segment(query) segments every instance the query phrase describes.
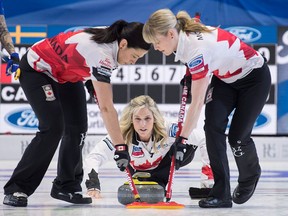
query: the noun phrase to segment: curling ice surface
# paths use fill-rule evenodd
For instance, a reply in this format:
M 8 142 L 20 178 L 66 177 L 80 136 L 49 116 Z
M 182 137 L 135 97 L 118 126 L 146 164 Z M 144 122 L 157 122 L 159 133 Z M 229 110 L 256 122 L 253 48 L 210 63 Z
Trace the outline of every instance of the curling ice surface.
M 288 209 L 287 205 L 288 201 L 288 173 L 287 162 L 262 162 L 262 175 L 254 195 L 248 202 L 242 205 L 233 204 L 233 208 L 229 209 L 202 209 L 198 207 L 198 200 L 190 200 L 188 193 L 189 186 L 200 187 L 200 176 L 201 164 L 195 161 L 182 169 L 176 171 L 174 181 L 173 188 L 172 201 L 185 205 L 185 208 L 172 210 L 162 209 L 127 209 L 117 201 L 117 188 L 126 181 L 126 175 L 117 170 L 113 160 L 104 166 L 99 175 L 101 183 L 103 199 L 93 200 L 92 205 L 75 205 L 51 198 L 50 193 L 52 182 L 56 174 L 56 163 L 53 161 L 41 184 L 34 194 L 28 198 L 28 207 L 18 208 L 7 206 L 2 204 L 4 196 L 3 191 L 3 187 L 12 173 L 18 161 L 0 161 L 0 176 L 1 196 L 0 194 L 1 203 L 0 216 L 33 216 L 37 215 L 62 216 L 66 215 L 73 216 L 95 215 L 99 216 L 103 215 L 148 216 L 162 216 L 166 216 L 172 212 L 176 216 L 207 215 L 220 216 L 241 216 L 245 215 L 254 216 L 263 216 L 263 214 L 271 216 L 287 216 Z M 234 163 L 231 161 L 231 186 L 233 190 L 237 184 L 237 177 L 238 173 Z

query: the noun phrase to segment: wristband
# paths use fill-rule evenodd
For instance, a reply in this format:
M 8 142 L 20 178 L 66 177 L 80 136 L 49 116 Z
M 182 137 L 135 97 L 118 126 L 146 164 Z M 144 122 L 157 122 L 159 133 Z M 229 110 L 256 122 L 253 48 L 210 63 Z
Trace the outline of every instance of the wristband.
M 117 144 L 119 145 L 115 145 L 116 152 L 117 151 L 127 151 L 128 150 L 128 146 L 125 144 Z
M 186 145 L 188 143 L 188 139 L 181 136 L 180 136 L 176 138 L 176 142 Z

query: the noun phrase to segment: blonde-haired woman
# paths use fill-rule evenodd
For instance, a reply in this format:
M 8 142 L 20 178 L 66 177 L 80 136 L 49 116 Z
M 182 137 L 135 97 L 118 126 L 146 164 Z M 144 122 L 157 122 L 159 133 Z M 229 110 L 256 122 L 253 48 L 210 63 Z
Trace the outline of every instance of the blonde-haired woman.
M 151 173 L 150 181 L 154 181 L 165 188 L 168 182 L 169 172 L 171 162 L 171 158 L 169 152 L 171 147 L 174 142 L 178 127 L 176 123 L 170 123 L 166 122 L 156 104 L 152 98 L 146 95 L 141 95 L 131 100 L 129 104 L 124 109 L 121 115 L 120 122 L 120 127 L 126 144 L 127 142 L 130 158 L 131 158 L 129 167 L 132 174 L 139 171 Z M 113 158 L 114 147 L 108 134 L 100 142 L 96 144 L 94 148 L 84 160 L 84 168 L 85 172 L 88 176 L 86 183 L 88 194 L 92 197 L 97 198 L 101 197 L 100 190 L 100 182 L 98 177 L 99 169 L 104 163 Z M 212 173 L 209 164 L 204 133 L 202 130 L 194 130 L 194 132 L 189 136 L 187 150 L 184 156 L 184 160 L 181 166 L 185 166 L 192 161 L 197 145 L 201 152 L 202 163 L 201 187 L 206 188 L 211 188 L 214 182 Z
M 146 42 L 152 43 L 155 49 L 167 55 L 175 53 L 175 61 L 180 61 L 185 64 L 192 80 L 191 87 L 192 102 L 189 107 L 180 137 L 175 142 L 176 147 L 177 145 L 176 162 L 181 163 L 181 158 L 177 156 L 185 151 L 186 146 L 183 141 L 194 131 L 204 102 L 206 103 L 205 112 L 205 130 L 208 154 L 215 179 L 215 183 L 208 197 L 199 201 L 199 206 L 205 208 L 227 208 L 232 207 L 232 198 L 234 203 L 241 204 L 249 200 L 253 194 L 260 176 L 261 170 L 254 142 L 251 137 L 253 126 L 265 103 L 271 86 L 270 72 L 265 60 L 261 54 L 243 42 L 234 35 L 218 27 L 205 26 L 199 20 L 192 18 L 186 11 L 179 11 L 176 16 L 168 9 L 162 9 L 153 13 L 145 24 L 143 30 L 143 36 Z M 234 111 L 228 135 L 228 140 L 235 158 L 239 172 L 238 184 L 231 197 L 229 166 L 226 151 L 226 137 L 225 133 L 228 123 L 228 116 Z

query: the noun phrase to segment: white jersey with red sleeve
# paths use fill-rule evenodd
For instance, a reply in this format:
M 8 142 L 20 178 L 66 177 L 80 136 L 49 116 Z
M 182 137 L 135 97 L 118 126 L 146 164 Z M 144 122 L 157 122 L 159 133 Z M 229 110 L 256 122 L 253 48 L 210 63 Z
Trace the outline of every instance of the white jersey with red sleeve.
M 154 146 L 153 136 L 148 143 L 144 143 L 138 139 L 136 133 L 134 136 L 131 143 L 128 144 L 130 159 L 131 157 L 130 164 L 135 170 L 142 171 L 152 170 L 158 167 L 158 166 L 170 149 L 171 145 L 174 143 L 176 134 L 178 129 L 177 123 L 167 122 L 166 127 L 168 137 L 166 141 L 162 146 L 158 141 Z M 113 159 L 115 149 L 113 145 L 109 136 L 108 135 L 97 143 L 92 151 L 85 157 L 84 164 L 85 176 L 87 176 L 93 168 L 98 174 L 100 167 L 108 161 Z M 198 146 L 200 150 L 203 149 L 203 154 L 201 153 L 202 162 L 205 165 L 209 164 L 209 161 L 206 149 L 206 142 L 205 135 L 203 130 L 195 129 L 188 138 L 188 144 Z
M 27 54 L 27 59 L 30 66 L 35 70 L 46 74 L 57 82 L 61 83 L 82 81 L 90 79 L 110 83 L 110 78 L 113 70 L 116 69 L 118 65 L 117 60 L 118 45 L 117 41 L 111 43 L 99 44 L 90 39 L 92 35 L 81 31 L 78 32 L 73 32 L 61 33 L 53 37 L 42 40 L 33 45 Z
M 219 28 L 208 27 L 213 31 L 209 32 L 197 32 L 187 33 L 180 31 L 177 49 L 175 56 L 175 61 L 180 61 L 188 67 L 194 81 L 213 74 L 223 81 L 227 83 L 232 83 L 248 75 L 253 69 L 263 67 L 264 59 L 261 54 L 243 42 L 236 36 L 229 32 Z

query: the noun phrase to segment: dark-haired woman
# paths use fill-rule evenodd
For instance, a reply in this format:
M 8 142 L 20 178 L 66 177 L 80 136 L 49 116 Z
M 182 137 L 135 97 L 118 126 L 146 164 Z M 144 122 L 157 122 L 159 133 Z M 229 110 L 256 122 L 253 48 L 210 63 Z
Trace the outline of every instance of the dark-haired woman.
M 61 139 L 58 159 L 57 176 L 53 182 L 51 197 L 76 204 L 88 204 L 92 202 L 91 198 L 83 197 L 81 184 L 83 176 L 82 159 L 81 155 L 87 128 L 87 113 L 85 91 L 83 81 L 91 80 L 97 96 L 98 105 L 106 128 L 116 148 L 114 158 L 120 170 L 123 171 L 129 163 L 130 158 L 120 130 L 117 113 L 114 107 L 110 78 L 113 70 L 117 68 L 118 64 L 133 64 L 148 52 L 150 45 L 143 40 L 142 35 L 143 24 L 136 22 L 129 23 L 120 19 L 107 28 L 89 28 L 82 31 L 75 32 L 61 33 L 51 38 L 44 39 L 33 45 L 21 60 L 20 65 L 21 72 L 20 83 L 32 108 L 39 121 L 39 130 L 27 148 L 9 180 L 4 187 L 5 197 L 3 203 L 12 206 L 27 206 L 27 199 L 38 187 L 46 172 Z

